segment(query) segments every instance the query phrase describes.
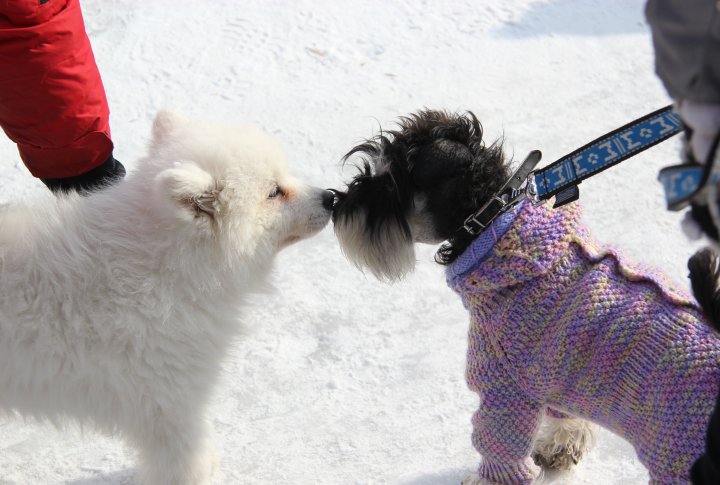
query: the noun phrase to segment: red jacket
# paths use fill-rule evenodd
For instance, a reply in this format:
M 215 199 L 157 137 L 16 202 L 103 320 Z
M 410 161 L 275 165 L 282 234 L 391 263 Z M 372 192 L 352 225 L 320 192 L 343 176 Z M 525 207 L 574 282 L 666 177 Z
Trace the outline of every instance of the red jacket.
M 104 162 L 111 154 L 113 148 L 109 127 L 109 110 L 103 86 L 86 33 L 78 0 L 15 0 L 0 3 L 0 125 L 9 137 L 17 144 L 22 160 L 34 176 L 40 178 L 59 178 L 75 176 L 87 172 Z

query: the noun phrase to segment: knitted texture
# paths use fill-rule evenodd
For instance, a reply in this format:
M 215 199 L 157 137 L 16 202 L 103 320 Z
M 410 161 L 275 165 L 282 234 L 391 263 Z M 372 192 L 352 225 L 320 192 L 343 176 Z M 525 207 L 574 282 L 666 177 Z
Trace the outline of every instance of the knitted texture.
M 518 212 L 514 223 L 486 254 L 470 266 L 463 254 L 447 271 L 448 284 L 460 294 L 471 316 L 466 378 L 470 388 L 480 394 L 482 404 L 473 417 L 473 444 L 484 457 L 479 470 L 481 478 L 500 484 L 531 484 L 538 471 L 529 457 L 542 414 L 549 409 L 592 420 L 626 438 L 634 446 L 641 462 L 648 468 L 652 484 L 688 484 L 691 465 L 703 451 L 705 431 L 720 387 L 720 340 L 704 322 L 690 295 L 668 283 L 660 273 L 627 263 L 617 252 L 597 246 L 579 221 L 578 203 L 555 210 L 525 204 Z M 466 254 L 482 253 L 471 246 Z

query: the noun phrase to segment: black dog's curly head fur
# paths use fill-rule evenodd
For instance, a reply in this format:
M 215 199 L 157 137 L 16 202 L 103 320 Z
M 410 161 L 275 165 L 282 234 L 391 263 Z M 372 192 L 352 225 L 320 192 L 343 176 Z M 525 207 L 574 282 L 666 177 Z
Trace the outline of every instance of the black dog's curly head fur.
M 333 215 L 336 233 L 346 255 L 360 267 L 370 269 L 378 278 L 397 279 L 412 269 L 415 261 L 413 242 L 438 243 L 446 241 L 435 257 L 439 263 L 450 264 L 470 245 L 473 237 L 459 229 L 466 218 L 486 202 L 506 182 L 510 173 L 499 142 L 485 146 L 481 124 L 473 113 L 458 114 L 435 110 L 423 110 L 399 120 L 397 129 L 383 133 L 355 147 L 345 156 L 344 161 L 357 154 L 365 160 L 359 172 L 348 185 L 345 192 L 339 192 Z

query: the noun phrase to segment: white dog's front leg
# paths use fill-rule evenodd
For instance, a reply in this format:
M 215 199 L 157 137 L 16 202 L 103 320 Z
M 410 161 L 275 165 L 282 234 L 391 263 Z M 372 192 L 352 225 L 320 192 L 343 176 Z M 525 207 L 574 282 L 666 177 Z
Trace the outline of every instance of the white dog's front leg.
M 146 485 L 210 485 L 212 476 L 217 468 L 218 461 L 215 449 L 210 440 L 209 426 L 205 425 L 198 429 L 192 429 L 192 423 L 175 424 L 155 422 L 148 431 L 149 435 L 144 436 L 140 445 L 140 468 L 141 484 Z
M 582 419 L 570 417 L 564 418 L 558 418 L 546 415 L 533 448 L 533 458 L 537 464 L 545 468 L 561 470 L 566 470 L 571 468 L 579 462 L 585 454 L 594 446 L 595 440 L 592 424 Z

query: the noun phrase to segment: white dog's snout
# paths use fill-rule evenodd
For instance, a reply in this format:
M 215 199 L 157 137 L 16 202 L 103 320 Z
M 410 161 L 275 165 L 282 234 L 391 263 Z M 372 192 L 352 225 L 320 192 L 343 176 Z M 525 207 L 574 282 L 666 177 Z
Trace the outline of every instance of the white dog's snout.
M 311 186 L 305 186 L 298 190 L 297 195 L 287 207 L 288 211 L 285 215 L 287 223 L 287 236 L 283 241 L 283 246 L 296 241 L 306 238 L 315 234 L 324 228 L 331 218 L 335 197 L 334 193 L 327 190 Z
M 325 210 L 332 211 L 335 201 L 335 193 L 330 190 L 317 187 L 313 186 L 307 186 L 306 193 L 311 200 L 315 203 L 319 202 Z

